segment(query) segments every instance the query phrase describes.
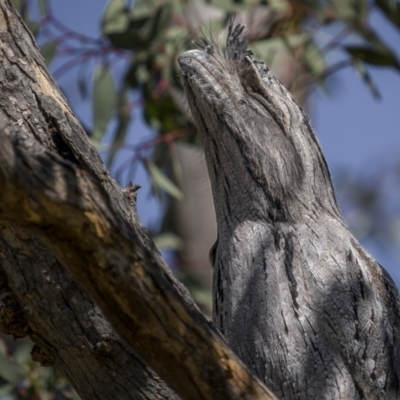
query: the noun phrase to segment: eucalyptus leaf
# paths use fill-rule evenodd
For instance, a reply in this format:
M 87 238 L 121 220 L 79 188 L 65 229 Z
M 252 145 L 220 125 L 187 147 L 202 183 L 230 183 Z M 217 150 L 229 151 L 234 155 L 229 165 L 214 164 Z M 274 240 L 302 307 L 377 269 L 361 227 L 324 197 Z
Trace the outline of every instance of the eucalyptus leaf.
M 170 20 L 173 9 L 172 4 L 166 3 L 165 5 L 160 5 L 151 17 L 146 25 L 145 29 L 143 29 L 143 33 L 148 43 L 157 38 L 163 31 L 168 24 Z
M 115 90 L 113 78 L 108 68 L 99 65 L 94 71 L 93 96 L 92 100 L 93 114 L 93 127 L 92 140 L 96 143 L 100 143 L 115 108 L 117 95 Z
M 57 42 L 55 41 L 51 41 L 49 42 L 48 42 L 41 47 L 41 53 L 44 58 L 47 67 L 48 66 L 51 64 L 51 63 L 56 53 L 57 49 Z
M 147 6 L 144 12 L 137 12 L 142 8 L 142 2 L 136 1 L 133 10 L 129 10 L 123 0 L 112 0 L 108 5 L 103 16 L 102 27 L 104 35 L 107 36 L 113 45 L 119 48 L 128 49 L 133 49 L 142 48 L 149 44 L 145 41 L 141 32 L 142 28 L 146 25 L 152 14 L 151 9 Z
M 267 3 L 269 8 L 274 12 L 279 12 L 281 13 L 289 10 L 292 6 L 290 1 L 288 0 L 269 0 Z M 258 1 L 262 4 L 264 3 L 262 1 Z
M 75 390 L 72 387 L 71 396 L 71 400 L 81 400 L 81 399 Z
M 44 16 L 48 14 L 48 1 L 46 0 L 38 0 L 38 4 L 39 10 L 42 16 Z
M 203 307 L 207 307 L 208 310 L 212 310 L 213 304 L 212 298 L 212 294 L 211 290 L 207 290 L 207 289 L 203 287 L 204 288 L 193 288 L 189 291 L 193 297 L 195 301 L 198 305 Z
M 109 4 L 104 14 L 102 26 L 103 32 L 116 47 L 138 51 L 149 50 L 151 46 L 151 42 L 163 32 L 164 28 L 168 26 L 171 20 L 171 14 L 174 8 L 174 1 L 160 1 L 154 2 L 147 0 L 136 0 L 132 10 L 127 9 L 125 3 L 121 0 L 112 0 Z
M 171 233 L 165 233 L 157 236 L 153 237 L 153 240 L 159 250 L 167 250 L 165 249 L 174 250 L 178 250 L 182 249 L 183 243 L 182 239 L 178 237 L 178 236 Z
M 18 364 L 22 364 L 25 365 L 30 363 L 32 359 L 31 355 L 32 345 L 30 342 L 25 341 L 21 341 L 20 343 L 14 352 L 14 357 Z
M 136 0 L 134 4 L 134 6 L 131 12 L 131 17 L 133 17 L 133 19 L 137 19 L 145 17 L 150 17 L 155 11 L 157 6 L 165 2 L 161 0 L 154 1 L 148 0 Z
M 375 3 L 378 8 L 383 12 L 390 22 L 391 21 L 399 30 L 400 28 L 400 4 L 398 1 L 394 0 L 375 0 Z
M 160 170 L 151 160 L 145 160 L 145 165 L 150 174 L 155 191 L 160 188 L 162 189 L 173 197 L 179 200 L 183 200 L 184 196 L 183 192 Z
M 129 26 L 129 30 L 132 37 L 132 48 L 135 50 L 144 50 L 148 51 L 153 41 L 163 33 L 165 28 L 169 23 L 171 19 L 171 14 L 173 10 L 173 5 L 169 2 L 158 2 L 154 4 L 146 0 L 145 2 L 141 1 L 136 1 L 135 6 L 131 14 Z
M 345 50 L 351 55 L 356 58 L 366 63 L 373 65 L 385 67 L 393 67 L 400 70 L 400 64 L 396 56 L 387 48 L 375 46 L 345 46 Z
M 368 5 L 367 0 L 333 0 L 333 4 L 337 12 L 339 17 L 348 23 L 354 28 L 359 27 L 365 25 L 367 15 L 368 11 Z
M 202 307 L 202 311 L 208 313 L 212 310 L 212 292 L 201 283 L 192 273 L 185 271 L 179 270 L 177 273 L 177 278 L 187 287 L 194 299 L 197 304 Z
M 272 38 L 256 41 L 250 44 L 250 48 L 253 52 L 255 59 L 263 61 L 268 65 L 271 65 L 275 57 L 275 56 L 284 45 L 284 42 L 279 38 Z
M 5 380 L 10 383 L 14 384 L 24 379 L 25 379 L 27 372 L 24 367 L 11 360 L 6 356 L 0 353 L 0 376 Z
M 256 41 L 250 44 L 250 48 L 254 54 L 254 58 L 263 61 L 268 65 L 272 64 L 276 55 L 277 55 L 284 49 L 289 52 L 289 54 L 293 56 L 297 47 L 302 45 L 309 39 L 308 35 L 304 34 L 300 34 L 296 35 L 292 35 L 274 38 L 270 38 Z
M 20 10 L 20 9 L 24 3 L 24 0 L 12 0 L 13 4 L 16 9 Z
M 0 338 L 0 354 L 2 355 L 6 355 L 7 353 L 7 347 L 3 339 Z
M 130 16 L 129 11 L 126 6 L 124 0 L 111 0 L 105 10 L 102 22 L 102 29 L 103 33 L 111 42 L 115 46 L 120 48 L 129 49 L 131 48 L 133 39 L 130 30 L 129 32 Z
M 83 98 L 87 98 L 88 94 L 88 89 L 87 85 L 88 85 L 87 81 L 84 75 L 83 74 L 79 74 L 77 80 L 78 88 L 79 92 L 82 97 Z
M 177 106 L 166 90 L 165 90 L 157 95 L 154 89 L 154 81 L 151 81 L 144 85 L 142 93 L 144 102 L 144 116 L 147 123 L 156 130 L 161 130 L 164 132 L 168 132 L 183 128 L 188 125 L 188 120 L 177 107 Z M 162 77 L 161 79 L 166 79 Z
M 144 83 L 148 81 L 151 77 L 151 76 L 146 65 L 144 64 L 137 64 L 135 72 L 136 78 L 139 82 Z
M 25 20 L 25 22 L 30 30 L 34 36 L 36 36 L 39 30 L 40 26 L 40 24 L 34 21 L 29 20 Z
M 213 5 L 213 6 L 221 8 L 229 12 L 243 11 L 247 9 L 252 6 L 259 5 L 262 3 L 260 0 L 207 0 L 207 2 Z
M 304 61 L 314 77 L 318 78 L 322 77 L 326 70 L 326 63 L 325 58 L 323 54 L 318 47 L 313 41 L 309 41 L 305 47 L 303 58 Z
M 12 384 L 4 384 L 0 386 L 0 396 L 2 400 L 4 399 L 4 400 L 9 399 L 8 395 L 14 390 L 14 385 Z M 6 397 L 4 396 L 8 396 Z M 5 399 L 3 398 L 5 397 Z
M 358 59 L 354 59 L 353 61 L 353 65 L 356 71 L 363 80 L 374 97 L 379 100 L 381 99 L 381 95 L 377 87 L 373 81 L 372 78 L 362 62 Z
M 110 33 L 123 32 L 127 29 L 129 22 L 129 14 L 124 0 L 111 0 L 108 4 L 106 8 L 103 16 L 102 25 L 103 33 L 108 36 Z
M 118 96 L 117 109 L 117 117 L 118 121 L 113 138 L 113 142 L 112 142 L 108 156 L 107 164 L 108 168 L 110 168 L 117 152 L 124 141 L 126 136 L 131 119 L 131 113 L 129 107 L 129 96 L 128 87 L 124 86 L 120 92 Z

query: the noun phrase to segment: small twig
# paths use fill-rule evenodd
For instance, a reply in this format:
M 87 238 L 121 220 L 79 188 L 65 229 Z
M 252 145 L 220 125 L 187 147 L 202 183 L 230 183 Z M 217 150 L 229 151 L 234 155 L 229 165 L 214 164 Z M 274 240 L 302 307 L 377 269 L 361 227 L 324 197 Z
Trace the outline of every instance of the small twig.
M 143 159 L 142 152 L 151 148 L 160 143 L 165 143 L 169 144 L 170 142 L 175 140 L 180 137 L 187 135 L 188 131 L 185 129 L 180 129 L 163 134 L 151 139 L 135 145 L 130 144 L 126 143 L 123 143 L 118 147 L 132 150 L 134 153 L 130 158 L 123 163 L 121 165 L 116 171 L 115 174 L 116 180 L 119 181 L 121 176 L 125 169 L 131 167 L 135 163 L 141 159 Z
M 349 26 L 346 26 L 334 37 L 321 49 L 321 52 L 325 54 L 329 53 L 330 51 L 342 44 L 343 40 L 348 37 L 351 33 L 351 30 Z

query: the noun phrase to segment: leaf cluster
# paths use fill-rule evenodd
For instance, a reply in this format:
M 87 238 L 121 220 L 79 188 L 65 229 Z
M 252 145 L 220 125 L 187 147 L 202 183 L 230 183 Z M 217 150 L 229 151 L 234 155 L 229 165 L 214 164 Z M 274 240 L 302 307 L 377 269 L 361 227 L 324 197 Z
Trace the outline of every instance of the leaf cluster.
M 188 133 L 179 139 L 197 142 L 182 95 L 176 58 L 182 52 L 190 48 L 200 33 L 199 26 L 206 25 L 211 33 L 217 37 L 233 14 L 247 23 L 250 37 L 250 45 L 255 57 L 273 66 L 277 70 L 290 66 L 291 73 L 289 77 L 283 77 L 287 86 L 303 101 L 311 90 L 319 85 L 326 87 L 326 79 L 342 67 L 353 66 L 375 97 L 379 98 L 379 93 L 367 66 L 386 67 L 399 71 L 399 62 L 397 56 L 368 22 L 372 10 L 378 10 L 400 30 L 399 15 L 400 6 L 398 2 L 377 0 L 372 5 L 365 0 L 334 0 L 330 2 L 313 0 L 298 2 L 286 0 L 265 1 L 261 0 L 207 0 L 205 5 L 195 1 L 173 0 L 152 1 L 137 0 L 131 8 L 122 0 L 110 0 L 104 13 L 102 24 L 103 33 L 116 48 L 128 51 L 131 57 L 126 69 L 121 86 L 114 96 L 121 98 L 132 90 L 138 91 L 142 100 L 145 121 L 162 137 L 154 144 L 153 161 L 162 170 L 174 156 L 170 145 L 161 139 L 164 134 L 182 130 Z M 129 125 L 128 117 L 121 111 L 127 108 L 127 102 L 110 102 L 112 89 L 110 84 L 104 85 L 94 79 L 94 94 L 95 136 L 97 141 L 105 131 L 106 121 L 111 117 L 110 108 L 114 108 L 118 120 L 109 154 L 109 166 L 113 163 L 115 154 L 125 140 Z M 180 199 L 181 193 L 162 174 L 161 170 L 156 173 L 153 167 L 148 169 L 157 194 L 161 189 Z M 179 184 L 179 176 L 173 176 L 174 183 Z M 330 60 L 333 51 L 335 62 Z M 203 12 L 203 17 L 195 13 Z

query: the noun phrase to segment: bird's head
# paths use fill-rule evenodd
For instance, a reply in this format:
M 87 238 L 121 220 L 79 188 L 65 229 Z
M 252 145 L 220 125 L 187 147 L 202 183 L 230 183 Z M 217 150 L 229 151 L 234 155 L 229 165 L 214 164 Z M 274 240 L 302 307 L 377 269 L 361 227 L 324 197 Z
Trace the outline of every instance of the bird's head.
M 214 40 L 203 37 L 198 44 L 198 49 L 188 51 L 179 56 L 178 61 L 182 70 L 182 81 L 193 119 L 202 137 L 218 218 L 223 218 L 227 207 L 236 207 L 235 212 L 243 212 L 244 217 L 247 209 L 253 218 L 262 218 L 272 222 L 297 219 L 299 213 L 304 212 L 303 207 L 326 207 L 338 214 L 328 169 L 317 140 L 307 117 L 290 94 L 263 62 L 253 60 L 244 26 L 230 21 L 224 50 Z

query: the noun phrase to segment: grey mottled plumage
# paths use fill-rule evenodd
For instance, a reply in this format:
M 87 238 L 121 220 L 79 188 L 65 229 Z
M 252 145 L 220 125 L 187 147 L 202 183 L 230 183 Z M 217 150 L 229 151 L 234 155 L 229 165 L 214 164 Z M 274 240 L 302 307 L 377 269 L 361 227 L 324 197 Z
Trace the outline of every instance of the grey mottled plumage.
M 354 239 L 343 221 L 337 206 L 327 165 L 308 118 L 289 93 L 262 62 L 251 60 L 243 25 L 230 23 L 225 50 L 221 50 L 212 39 L 201 39 L 198 49 L 183 53 L 179 58 L 185 92 L 195 124 L 201 133 L 212 187 L 218 226 L 218 240 L 214 249 L 214 322 L 240 357 L 281 399 L 394 399 L 400 396 L 399 379 L 399 361 L 400 307 L 398 291 L 388 274 Z

